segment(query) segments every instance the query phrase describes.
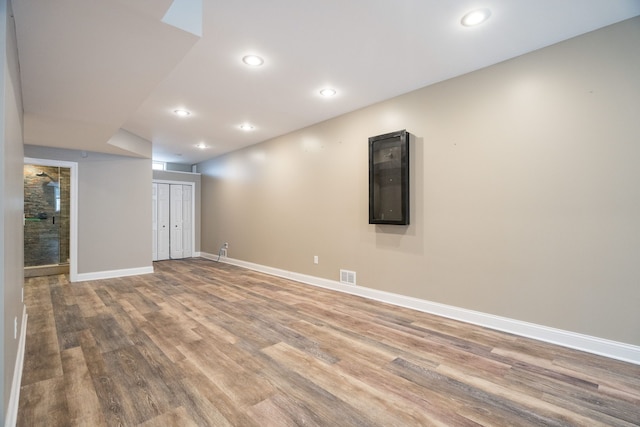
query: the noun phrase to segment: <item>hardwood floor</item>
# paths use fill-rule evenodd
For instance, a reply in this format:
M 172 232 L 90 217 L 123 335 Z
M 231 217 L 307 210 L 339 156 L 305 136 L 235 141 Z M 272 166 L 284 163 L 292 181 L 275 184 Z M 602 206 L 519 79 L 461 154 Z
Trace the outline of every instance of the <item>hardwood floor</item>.
M 350 426 L 568 426 L 640 426 L 640 367 L 353 296 L 346 295 L 202 259 L 155 262 L 155 274 L 70 284 L 64 275 L 28 279 L 24 288 L 29 320 L 18 417 L 18 426 Z

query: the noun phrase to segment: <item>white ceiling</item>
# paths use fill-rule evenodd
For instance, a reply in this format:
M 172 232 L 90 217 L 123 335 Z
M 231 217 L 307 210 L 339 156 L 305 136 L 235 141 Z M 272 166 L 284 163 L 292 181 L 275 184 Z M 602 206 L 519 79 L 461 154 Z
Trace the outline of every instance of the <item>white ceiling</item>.
M 307 126 L 406 92 L 506 60 L 640 14 L 640 0 L 277 0 L 203 0 L 202 38 L 160 22 L 172 0 L 13 0 L 16 24 L 25 116 L 25 143 L 91 151 L 138 155 L 107 141 L 121 129 L 152 142 L 154 160 L 191 164 Z M 492 10 L 491 18 L 476 28 L 459 25 L 465 12 L 481 7 Z M 240 59 L 251 52 L 266 59 L 262 68 L 248 68 Z M 326 85 L 338 89 L 337 97 L 323 99 L 317 92 Z M 192 111 L 190 117 L 180 118 L 171 113 L 178 107 Z M 240 123 L 251 122 L 256 128 L 248 133 L 239 129 Z M 201 151 L 194 145 L 204 142 L 209 148 Z M 201 0 L 179 0 L 197 3 Z

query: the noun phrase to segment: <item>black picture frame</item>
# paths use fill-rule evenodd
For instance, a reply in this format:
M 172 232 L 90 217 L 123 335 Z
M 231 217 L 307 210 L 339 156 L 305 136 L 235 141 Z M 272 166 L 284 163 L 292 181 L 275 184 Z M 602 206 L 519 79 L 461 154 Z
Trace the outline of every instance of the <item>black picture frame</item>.
M 369 224 L 409 225 L 410 221 L 409 214 L 409 150 L 410 135 L 405 129 L 369 138 Z

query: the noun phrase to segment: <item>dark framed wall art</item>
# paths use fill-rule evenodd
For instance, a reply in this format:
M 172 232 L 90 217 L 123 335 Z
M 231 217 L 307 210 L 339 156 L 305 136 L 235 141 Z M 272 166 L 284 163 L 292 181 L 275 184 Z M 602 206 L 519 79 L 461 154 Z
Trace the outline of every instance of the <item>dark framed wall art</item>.
M 369 224 L 384 224 L 409 225 L 409 143 L 410 135 L 406 130 L 402 130 L 369 138 Z

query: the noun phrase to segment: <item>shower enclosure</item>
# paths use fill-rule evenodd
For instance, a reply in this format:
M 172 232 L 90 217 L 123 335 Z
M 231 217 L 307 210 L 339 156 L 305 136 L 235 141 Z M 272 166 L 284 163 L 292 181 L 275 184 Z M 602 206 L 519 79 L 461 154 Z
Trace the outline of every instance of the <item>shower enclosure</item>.
M 67 273 L 69 271 L 70 227 L 70 180 L 71 168 L 25 164 L 24 169 L 24 261 L 26 277 L 53 274 Z

